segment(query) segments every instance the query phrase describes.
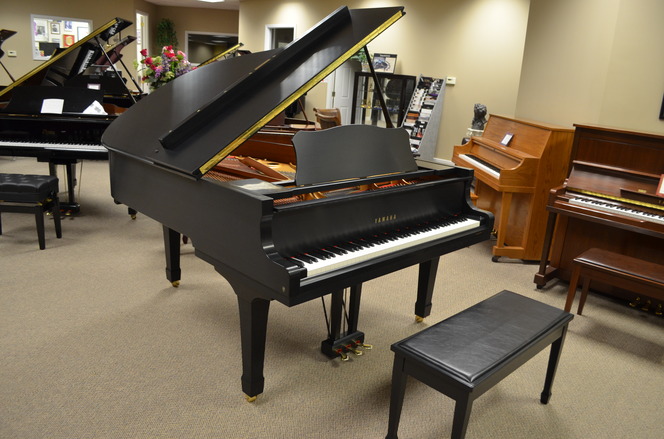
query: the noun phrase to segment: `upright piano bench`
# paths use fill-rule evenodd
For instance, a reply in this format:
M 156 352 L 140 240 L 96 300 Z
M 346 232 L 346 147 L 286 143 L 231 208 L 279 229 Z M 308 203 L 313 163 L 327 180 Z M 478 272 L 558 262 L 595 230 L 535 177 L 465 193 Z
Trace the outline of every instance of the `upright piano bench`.
M 45 248 L 44 212 L 51 211 L 53 215 L 57 239 L 62 237 L 58 191 L 58 178 L 54 176 L 42 175 L 10 174 L 0 173 L 0 212 L 30 213 L 35 215 L 40 250 Z M 2 233 L 2 226 L 0 221 L 0 236 Z
M 509 291 L 505 290 L 465 310 L 391 346 L 395 354 L 387 439 L 396 439 L 407 379 L 411 376 L 455 400 L 455 406 L 451 438 L 460 439 L 465 437 L 473 401 L 546 347 L 551 345 L 544 387 L 539 400 L 546 405 L 551 397 L 551 389 L 569 322 L 574 318 L 572 314 Z
M 664 300 L 664 266 L 653 262 L 647 261 L 597 248 L 592 248 L 577 256 L 573 261 L 568 294 L 565 306 L 565 311 L 570 311 L 576 292 L 579 280 L 583 278 L 582 291 L 578 304 L 577 314 L 581 315 L 583 310 L 591 280 L 603 282 L 649 297 Z

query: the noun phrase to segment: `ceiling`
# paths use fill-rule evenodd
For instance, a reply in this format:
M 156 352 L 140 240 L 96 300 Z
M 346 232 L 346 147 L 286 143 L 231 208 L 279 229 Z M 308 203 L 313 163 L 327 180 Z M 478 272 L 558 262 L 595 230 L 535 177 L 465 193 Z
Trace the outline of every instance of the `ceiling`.
M 225 0 L 224 2 L 214 3 L 210 3 L 197 0 L 146 0 L 146 1 L 157 5 L 182 7 L 201 8 L 221 9 L 238 10 L 239 6 L 240 0 Z

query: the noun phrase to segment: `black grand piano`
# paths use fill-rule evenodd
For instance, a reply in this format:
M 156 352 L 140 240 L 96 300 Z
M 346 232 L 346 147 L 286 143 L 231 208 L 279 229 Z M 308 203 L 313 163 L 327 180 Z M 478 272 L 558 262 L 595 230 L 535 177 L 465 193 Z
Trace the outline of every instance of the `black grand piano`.
M 433 287 L 439 256 L 487 239 L 493 226 L 492 214 L 475 209 L 469 199 L 472 171 L 465 168 L 418 165 L 411 153 L 405 130 L 359 125 L 342 126 L 320 131 L 301 131 L 293 136 L 293 149 L 284 144 L 257 151 L 249 141 L 258 130 L 404 14 L 402 7 L 350 10 L 343 6 L 287 47 L 216 62 L 178 78 L 137 103 L 107 129 L 102 139 L 109 151 L 112 197 L 164 224 L 165 237 L 174 230 L 190 237 L 197 256 L 210 263 L 233 286 L 239 305 L 243 370 L 242 389 L 250 401 L 264 390 L 263 368 L 269 305 L 274 299 L 290 307 L 330 294 L 331 303 L 328 338 L 322 342 L 322 351 L 333 358 L 364 347 L 364 334 L 356 329 L 363 282 L 418 263 L 420 270 L 415 312 L 421 319 L 430 314 Z M 295 175 L 276 169 L 277 161 L 295 166 Z M 347 331 L 340 332 L 344 306 L 348 313 Z M 349 304 L 343 304 L 344 289 L 350 288 Z
M 51 174 L 55 175 L 57 164 L 66 165 L 69 199 L 61 203 L 63 210 L 74 213 L 80 208 L 75 199 L 75 164 L 81 159 L 104 160 L 108 159 L 108 151 L 101 145 L 101 135 L 113 120 L 140 97 L 128 89 L 125 79 L 113 64 L 121 59 L 120 50 L 134 40 L 134 37 L 126 37 L 110 47 L 106 47 L 112 38 L 133 23 L 121 18 L 115 18 L 67 48 L 57 50 L 49 59 L 8 86 L 0 91 L 0 155 L 34 157 L 43 162 L 48 162 Z M 61 112 L 49 113 L 43 105 L 46 99 L 64 100 Z M 100 106 L 95 108 L 94 102 L 98 102 Z

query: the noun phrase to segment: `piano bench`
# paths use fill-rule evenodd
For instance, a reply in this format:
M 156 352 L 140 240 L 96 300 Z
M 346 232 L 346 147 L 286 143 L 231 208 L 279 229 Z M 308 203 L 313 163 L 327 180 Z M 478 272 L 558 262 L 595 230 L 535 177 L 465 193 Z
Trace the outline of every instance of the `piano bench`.
M 40 250 L 45 248 L 44 212 L 51 211 L 53 215 L 57 239 L 62 237 L 60 211 L 58 195 L 58 178 L 54 176 L 42 175 L 8 174 L 0 172 L 0 212 L 30 213 L 35 215 Z M 2 226 L 0 217 L 0 236 L 2 233 Z
M 575 258 L 572 263 L 572 270 L 567 298 L 565 306 L 565 311 L 570 311 L 579 281 L 583 278 L 582 291 L 578 305 L 577 314 L 581 315 L 583 310 L 591 280 L 599 281 L 649 297 L 664 300 L 664 266 L 651 262 L 597 248 L 590 248 Z
M 572 314 L 512 292 L 505 290 L 392 346 L 395 355 L 392 379 L 391 398 L 387 439 L 396 439 L 407 379 L 410 376 L 448 396 L 456 401 L 451 435 L 452 439 L 460 439 L 465 437 L 473 401 L 549 345 L 551 346 L 543 392 L 539 398 L 542 403 L 547 404 L 551 395 L 551 389 L 569 322 L 574 318 Z

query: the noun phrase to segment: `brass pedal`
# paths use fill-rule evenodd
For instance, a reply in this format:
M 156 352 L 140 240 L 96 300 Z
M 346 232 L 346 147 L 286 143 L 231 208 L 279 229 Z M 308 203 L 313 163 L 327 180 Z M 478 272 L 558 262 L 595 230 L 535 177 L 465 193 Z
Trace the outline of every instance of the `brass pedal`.
M 348 361 L 349 359 L 348 355 L 340 348 L 341 349 L 337 349 L 337 351 L 336 351 L 339 355 L 341 359 L 342 362 Z
M 638 307 L 641 303 L 641 299 L 640 297 L 636 297 L 635 301 L 629 302 L 629 306 L 632 307 Z
M 643 306 L 641 308 L 642 311 L 649 311 L 650 306 L 651 304 L 651 300 L 647 300 Z

